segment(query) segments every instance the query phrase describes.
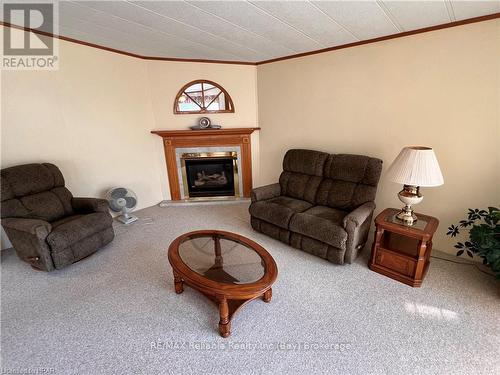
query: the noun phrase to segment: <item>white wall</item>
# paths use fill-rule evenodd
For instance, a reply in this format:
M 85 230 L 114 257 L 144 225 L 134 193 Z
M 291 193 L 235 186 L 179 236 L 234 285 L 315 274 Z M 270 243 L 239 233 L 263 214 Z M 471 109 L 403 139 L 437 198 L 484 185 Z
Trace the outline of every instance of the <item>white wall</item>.
M 53 72 L 2 71 L 2 113 L 1 168 L 27 162 L 52 161 L 62 169 L 70 191 L 79 196 L 101 196 L 110 187 L 120 185 L 132 188 L 139 195 L 139 207 L 149 206 L 169 197 L 161 138 L 149 132 L 154 129 L 184 129 L 196 122 L 197 115 L 172 115 L 173 100 L 180 87 L 191 80 L 204 78 L 216 81 L 228 90 L 234 101 L 236 113 L 209 116 L 216 122 L 226 127 L 263 127 L 253 138 L 254 186 L 277 181 L 284 152 L 290 147 L 304 147 L 332 152 L 360 153 L 383 158 L 386 169 L 402 147 L 409 144 L 434 145 L 445 179 L 444 187 L 422 189 L 425 197 L 418 210 L 438 217 L 442 222 L 434 244 L 441 250 L 453 251 L 452 242 L 444 236 L 445 228 L 463 216 L 467 208 L 500 204 L 500 151 L 499 98 L 500 20 L 493 20 L 295 59 L 258 66 L 147 61 L 60 41 L 60 70 Z M 401 205 L 395 196 L 400 186 L 387 181 L 382 177 L 377 202 L 379 208 Z
M 147 61 L 149 84 L 153 106 L 153 111 L 155 118 L 155 129 L 159 130 L 172 129 L 183 129 L 196 124 L 201 115 L 191 114 L 173 114 L 173 104 L 177 93 L 186 83 L 199 79 L 207 79 L 218 83 L 228 92 L 233 100 L 235 108 L 235 113 L 207 114 L 214 124 L 221 125 L 225 128 L 244 127 L 258 127 L 257 116 L 257 79 L 256 66 L 240 65 L 153 61 Z M 259 131 L 252 133 L 252 162 L 253 182 L 255 186 L 259 186 Z M 157 153 L 159 162 L 165 164 L 163 149 L 162 138 L 155 135 L 157 147 L 162 151 Z M 162 186 L 165 198 L 170 196 L 166 173 L 164 173 Z
M 75 196 L 86 196 L 103 197 L 107 189 L 116 186 L 125 186 L 135 191 L 139 198 L 139 207 L 145 207 L 156 203 L 162 199 L 159 170 L 160 166 L 156 153 L 156 139 L 147 133 L 155 126 L 149 90 L 144 83 L 148 80 L 146 67 L 143 61 L 70 43 L 60 42 L 60 69 L 56 71 L 2 71 L 2 135 L 1 168 L 32 162 L 51 162 L 59 166 L 66 180 L 67 186 Z
M 143 61 L 70 43 L 61 42 L 60 55 L 60 69 L 56 71 L 2 71 L 2 139 L 1 168 L 28 162 L 51 162 L 59 166 L 65 177 L 67 186 L 75 196 L 101 196 L 112 186 L 127 186 L 138 194 L 140 207 L 150 206 L 162 199 L 158 162 L 155 147 L 155 139 L 148 131 L 155 126 L 149 90 L 144 83 L 148 80 L 146 67 Z
M 235 105 L 236 113 L 208 116 L 225 127 L 257 127 L 256 67 L 221 64 L 184 63 L 146 61 L 59 40 L 60 68 L 56 71 L 2 71 L 1 136 L 1 168 L 32 162 L 51 162 L 59 166 L 65 178 L 67 186 L 75 196 L 103 197 L 106 191 L 113 186 L 125 186 L 135 191 L 139 199 L 138 208 L 148 207 L 170 197 L 161 137 L 149 133 L 155 129 L 182 129 L 194 124 L 198 115 L 173 115 L 173 103 L 175 95 L 184 84 L 192 80 L 206 78 L 219 83 L 230 93 Z M 258 184 L 258 134 L 253 139 L 252 150 L 255 164 L 254 178 Z
M 436 216 L 441 222 L 434 242 L 435 248 L 454 253 L 453 241 L 445 236 L 447 227 L 465 216 L 468 207 L 483 207 L 500 204 L 500 122 L 499 117 L 500 91 L 500 20 L 494 20 L 344 49 L 316 55 L 258 66 L 258 87 L 261 161 L 261 179 L 264 184 L 276 181 L 281 170 L 282 157 L 287 149 L 297 147 L 314 149 L 334 153 L 359 153 L 384 159 L 384 172 L 404 145 L 425 145 L 434 147 L 444 176 L 445 184 L 441 187 L 422 189 L 424 201 L 416 207 L 417 211 Z M 401 207 L 396 193 L 403 187 L 385 179 L 383 173 L 377 196 L 377 212 L 387 207 Z

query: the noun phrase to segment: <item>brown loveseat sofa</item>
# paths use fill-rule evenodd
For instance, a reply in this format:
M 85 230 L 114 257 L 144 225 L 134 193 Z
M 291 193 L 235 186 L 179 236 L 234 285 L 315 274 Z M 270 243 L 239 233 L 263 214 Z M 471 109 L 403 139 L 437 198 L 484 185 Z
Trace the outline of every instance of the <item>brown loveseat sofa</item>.
M 338 264 L 351 263 L 366 242 L 375 206 L 374 201 L 382 167 L 382 160 L 361 155 L 339 154 L 330 154 L 310 150 L 292 149 L 286 153 L 283 163 L 283 170 L 278 183 L 257 188 L 252 191 L 252 202 L 249 209 L 251 216 L 251 224 L 254 229 L 290 245 Z
M 14 247 L 18 256 L 36 268 L 47 271 L 62 268 L 93 253 L 113 240 L 114 236 L 111 217 L 106 200 L 90 198 L 74 198 L 71 193 L 65 186 L 65 181 L 59 169 L 52 163 L 19 165 L 1 170 L 1 223 Z

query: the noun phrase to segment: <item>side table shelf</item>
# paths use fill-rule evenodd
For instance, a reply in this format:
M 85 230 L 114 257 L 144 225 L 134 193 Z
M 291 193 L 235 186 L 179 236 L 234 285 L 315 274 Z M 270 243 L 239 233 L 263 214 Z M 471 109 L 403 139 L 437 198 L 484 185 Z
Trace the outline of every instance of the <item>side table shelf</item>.
M 374 271 L 389 277 L 413 287 L 420 287 L 429 267 L 429 260 L 432 247 L 432 238 L 440 222 L 434 217 L 421 214 L 417 214 L 418 220 L 416 225 L 410 227 L 399 223 L 394 219 L 394 215 L 400 210 L 389 208 L 379 214 L 375 219 L 376 231 L 369 264 L 369 268 Z

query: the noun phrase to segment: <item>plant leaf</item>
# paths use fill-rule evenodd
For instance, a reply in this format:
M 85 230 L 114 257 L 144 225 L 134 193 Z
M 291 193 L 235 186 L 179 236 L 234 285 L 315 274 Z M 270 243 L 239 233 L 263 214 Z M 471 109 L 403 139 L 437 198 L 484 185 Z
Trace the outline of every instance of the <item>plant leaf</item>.
M 454 237 L 458 234 L 459 234 L 459 230 L 457 226 L 453 225 L 452 225 L 448 227 L 448 230 L 447 235 Z

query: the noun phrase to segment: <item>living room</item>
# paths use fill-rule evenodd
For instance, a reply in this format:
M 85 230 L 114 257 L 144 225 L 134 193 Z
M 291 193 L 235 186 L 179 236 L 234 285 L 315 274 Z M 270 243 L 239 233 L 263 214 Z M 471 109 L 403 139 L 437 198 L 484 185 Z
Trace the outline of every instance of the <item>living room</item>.
M 496 1 L 383 1 L 11 1 L 2 3 L 1 141 L 2 195 L 1 308 L 2 372 L 13 373 L 107 374 L 112 373 L 191 373 L 498 374 L 500 237 L 500 3 Z

